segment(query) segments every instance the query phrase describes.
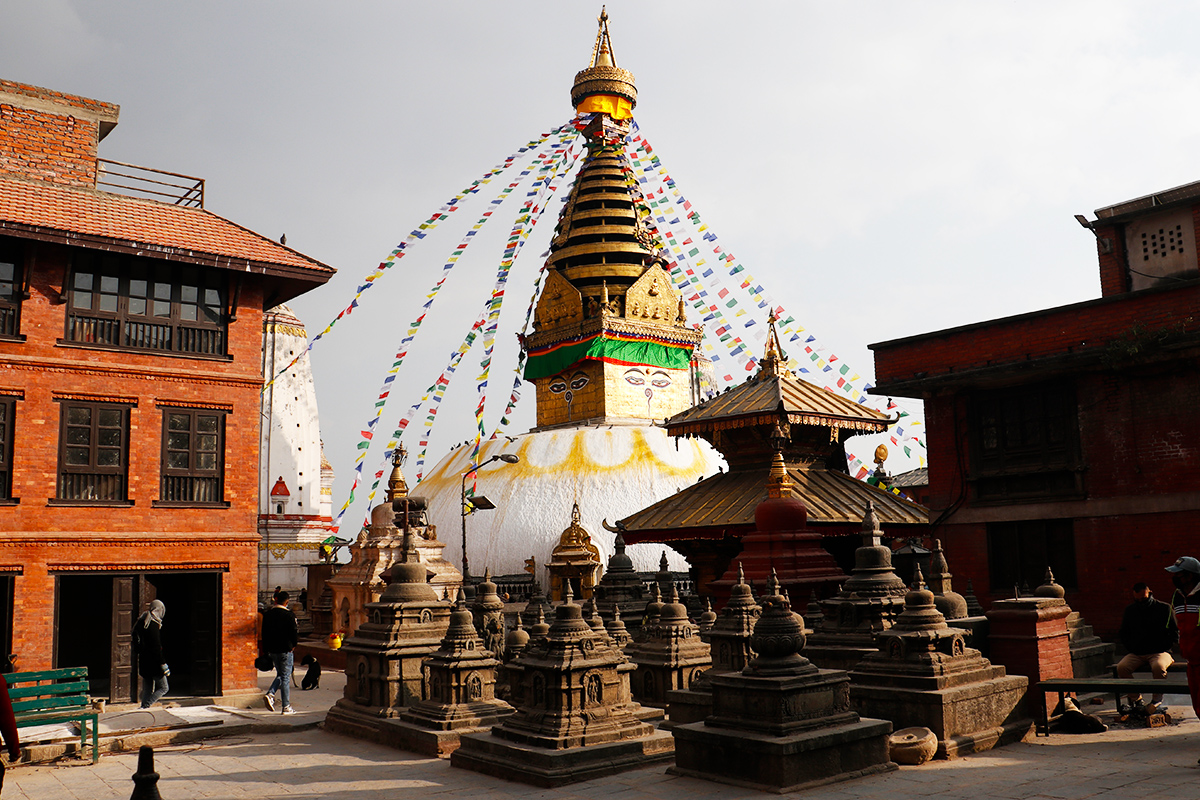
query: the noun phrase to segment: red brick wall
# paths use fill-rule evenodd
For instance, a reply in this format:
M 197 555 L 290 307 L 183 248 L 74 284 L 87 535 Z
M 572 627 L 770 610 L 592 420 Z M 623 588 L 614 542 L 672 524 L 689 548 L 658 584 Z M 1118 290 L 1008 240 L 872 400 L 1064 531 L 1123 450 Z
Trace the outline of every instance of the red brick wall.
M 174 565 L 229 562 L 224 581 L 223 688 L 227 691 L 254 687 L 254 626 L 257 602 L 257 518 L 259 411 L 263 287 L 260 277 L 245 275 L 237 318 L 228 328 L 229 361 L 80 348 L 57 342 L 64 333 L 66 303 L 61 301 L 69 254 L 67 247 L 26 242 L 26 263 L 37 263 L 28 298 L 22 305 L 20 332 L 28 338 L 23 342 L 0 341 L 0 393 L 17 394 L 14 434 L 13 493 L 20 503 L 0 506 L 0 557 L 5 565 L 23 564 L 25 573 L 16 580 L 15 650 L 21 653 L 23 669 L 49 668 L 52 648 L 53 577 L 47 570 L 55 564 Z M 114 508 L 49 505 L 56 492 L 60 405 L 54 398 L 65 394 L 128 398 L 131 402 L 128 469 L 130 507 Z M 159 496 L 162 419 L 161 401 L 215 405 L 229 409 L 225 434 L 225 495 L 229 508 L 153 508 Z
M 0 103 L 0 169 L 0 173 L 8 173 L 56 183 L 91 187 L 95 185 L 99 136 L 99 123 L 92 119 L 25 108 L 5 103 Z

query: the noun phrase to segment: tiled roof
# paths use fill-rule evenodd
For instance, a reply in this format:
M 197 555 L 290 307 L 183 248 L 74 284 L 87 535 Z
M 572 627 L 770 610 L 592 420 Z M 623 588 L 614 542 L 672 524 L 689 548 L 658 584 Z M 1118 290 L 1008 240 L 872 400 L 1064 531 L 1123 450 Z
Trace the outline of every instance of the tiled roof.
M 745 424 L 762 424 L 768 415 L 776 420 L 785 412 L 795 422 L 874 432 L 886 430 L 890 421 L 886 415 L 827 390 L 796 378 L 786 372 L 779 375 L 763 375 L 757 376 L 667 420 L 668 432 L 674 435 L 722 427 L 737 420 Z
M 630 534 L 630 543 L 646 541 L 645 533 L 655 533 L 671 538 L 694 531 L 700 535 L 695 538 L 721 537 L 725 528 L 754 525 L 754 511 L 758 504 L 767 498 L 768 468 L 753 470 L 740 470 L 711 476 L 622 520 Z M 928 522 L 928 512 L 921 506 L 837 471 L 814 469 L 788 469 L 793 482 L 792 495 L 805 501 L 809 522 L 859 524 L 868 500 L 872 501 L 881 524 L 924 524 Z
M 91 243 L 124 245 L 127 249 L 219 267 L 282 274 L 322 284 L 335 272 L 332 268 L 207 211 L 82 188 L 0 177 L 0 231 L 52 234 L 40 237 L 86 246 Z

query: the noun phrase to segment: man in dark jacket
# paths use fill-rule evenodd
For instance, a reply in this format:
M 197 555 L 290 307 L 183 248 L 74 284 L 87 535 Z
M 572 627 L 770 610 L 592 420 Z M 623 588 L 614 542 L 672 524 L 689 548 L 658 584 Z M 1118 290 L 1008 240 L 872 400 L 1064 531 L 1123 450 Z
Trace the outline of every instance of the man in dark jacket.
M 1131 679 L 1135 670 L 1148 664 L 1154 678 L 1166 679 L 1168 669 L 1174 660 L 1169 651 L 1179 641 L 1179 632 L 1170 606 L 1154 598 L 1146 583 L 1140 582 L 1133 587 L 1134 602 L 1126 608 L 1118 636 L 1128 653 L 1117 665 L 1118 677 Z M 1128 695 L 1128 700 L 1134 710 L 1154 711 L 1158 709 L 1163 697 L 1162 693 L 1154 693 L 1150 706 L 1143 707 L 1141 694 Z
M 280 690 L 282 694 L 282 714 L 291 714 L 295 712 L 290 705 L 290 687 L 293 668 L 293 651 L 298 642 L 298 628 L 296 618 L 287 606 L 289 595 L 286 591 L 277 591 L 274 596 L 274 604 L 263 614 L 262 629 L 262 640 L 263 648 L 274 664 L 277 674 L 264 698 L 265 704 L 270 711 L 275 709 L 275 691 Z
M 139 674 L 142 678 L 141 701 L 141 708 L 148 708 L 163 697 L 169 690 L 167 678 L 170 673 L 163 654 L 161 639 L 161 628 L 165 611 L 165 605 L 157 599 L 151 602 L 149 609 L 140 616 L 134 627 L 134 642 L 137 653 Z

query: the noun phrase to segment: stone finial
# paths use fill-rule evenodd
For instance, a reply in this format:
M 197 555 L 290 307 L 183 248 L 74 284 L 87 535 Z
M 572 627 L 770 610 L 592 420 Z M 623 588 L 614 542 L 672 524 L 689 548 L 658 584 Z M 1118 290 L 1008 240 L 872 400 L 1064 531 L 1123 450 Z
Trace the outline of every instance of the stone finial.
M 786 597 L 778 592 L 778 582 L 773 570 L 771 581 L 768 585 L 777 591 L 764 597 L 762 603 L 763 610 L 755 625 L 749 642 L 757 655 L 744 670 L 746 674 L 775 676 L 780 675 L 795 675 L 816 672 L 817 668 L 799 653 L 805 645 L 804 620 L 800 615 L 793 612 Z
M 824 617 L 815 589 L 810 590 L 810 597 L 806 608 L 806 612 L 805 616 L 810 626 L 815 629 Z
M 136 788 L 131 795 L 131 800 L 162 800 L 157 785 L 160 776 L 154 769 L 153 747 L 143 745 L 139 750 L 137 771 L 131 776 Z
M 699 621 L 700 632 L 704 634 L 708 632 L 716 622 L 718 618 L 712 607 L 711 598 L 705 596 L 704 601 L 704 610 L 700 616 Z
M 1034 595 L 1038 597 L 1064 599 L 1066 593 L 1064 588 L 1055 581 L 1051 568 L 1047 566 L 1044 581 L 1034 592 Z
M 663 550 L 660 557 L 659 570 L 660 573 L 665 573 L 669 572 L 669 565 L 665 550 Z
M 573 604 L 574 597 L 571 582 L 566 580 L 565 586 L 564 599 L 564 604 Z
M 965 596 L 969 615 L 974 616 L 983 616 L 984 610 L 973 590 L 973 583 L 972 579 L 968 578 L 967 583 L 967 592 Z
M 506 638 L 505 647 L 506 654 L 510 659 L 522 650 L 528 643 L 530 639 L 530 633 L 524 629 L 519 613 L 516 617 L 516 627 L 510 630 Z
M 537 611 L 537 622 L 530 628 L 530 642 L 545 638 L 548 634 L 551 626 L 546 622 L 544 610 L 543 606 L 538 606 Z
M 914 577 L 910 591 L 905 595 L 904 609 L 897 617 L 893 630 L 902 632 L 938 630 L 947 628 L 944 616 L 938 611 L 933 593 L 924 584 L 924 577 L 918 564 L 914 571 Z
M 612 619 L 604 625 L 609 636 L 619 647 L 623 647 L 630 642 L 632 638 L 621 618 L 619 606 L 614 605 L 612 610 L 613 614 Z
M 880 546 L 882 533 L 879 521 L 875 513 L 874 504 L 872 500 L 868 500 L 867 503 L 861 526 L 861 533 L 864 546 L 871 547 L 875 547 Z
M 911 588 L 918 591 L 926 588 L 924 577 L 918 562 L 914 567 L 914 574 Z

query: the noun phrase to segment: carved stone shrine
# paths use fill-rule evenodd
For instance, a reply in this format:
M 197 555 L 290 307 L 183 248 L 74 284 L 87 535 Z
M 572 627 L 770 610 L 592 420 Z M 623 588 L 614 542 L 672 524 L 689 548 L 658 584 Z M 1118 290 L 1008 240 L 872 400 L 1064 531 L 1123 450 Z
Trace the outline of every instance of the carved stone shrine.
M 631 677 L 633 696 L 642 705 L 666 709 L 668 704 L 668 693 L 680 689 L 688 689 L 704 670 L 712 664 L 709 645 L 700 640 L 699 627 L 689 621 L 686 608 L 680 601 L 676 587 L 672 585 L 670 602 L 664 604 L 657 622 L 643 627 L 641 641 L 626 647 L 625 652 L 637 665 L 637 670 Z

